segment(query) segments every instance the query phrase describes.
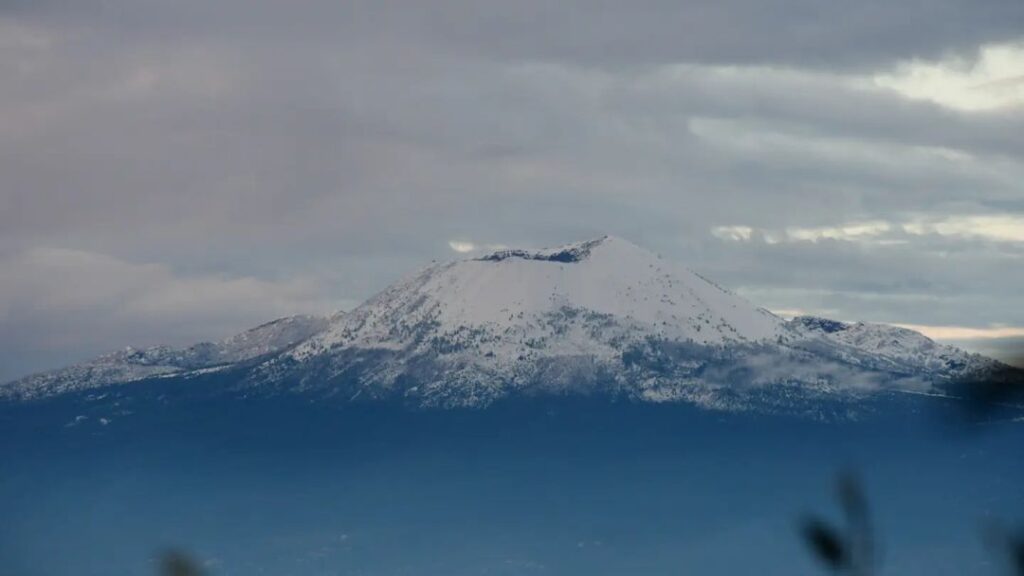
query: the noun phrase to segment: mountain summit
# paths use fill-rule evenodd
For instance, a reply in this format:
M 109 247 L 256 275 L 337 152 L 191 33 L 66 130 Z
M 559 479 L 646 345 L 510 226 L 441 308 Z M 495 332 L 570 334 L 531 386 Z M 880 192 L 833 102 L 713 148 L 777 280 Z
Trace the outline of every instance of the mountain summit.
M 428 407 L 485 406 L 504 397 L 523 395 L 603 394 L 645 401 L 687 401 L 718 408 L 810 406 L 819 398 L 857 399 L 881 391 L 935 392 L 952 380 L 996 365 L 993 361 L 936 343 L 915 332 L 881 325 L 849 324 L 809 317 L 785 321 L 687 269 L 620 238 L 605 237 L 543 250 L 508 249 L 475 258 L 430 266 L 384 290 L 354 310 L 325 319 L 305 318 L 285 320 L 256 330 L 266 338 L 243 337 L 182 351 L 158 349 L 142 355 L 146 369 L 138 369 L 138 354 L 104 357 L 100 371 L 94 363 L 24 380 L 0 388 L 0 394 L 31 397 L 150 378 L 189 378 L 202 371 L 223 370 L 225 389 L 250 394 L 286 392 L 350 401 L 395 400 Z M 228 354 L 232 342 L 258 343 Z
M 381 293 L 290 353 L 298 359 L 340 347 L 365 347 L 422 351 L 438 345 L 450 350 L 468 350 L 489 357 L 547 356 L 573 354 L 598 355 L 615 350 L 626 340 L 653 338 L 694 342 L 706 345 L 771 340 L 785 334 L 784 321 L 676 264 L 618 238 L 606 237 L 543 251 L 505 250 L 478 258 L 432 266 Z

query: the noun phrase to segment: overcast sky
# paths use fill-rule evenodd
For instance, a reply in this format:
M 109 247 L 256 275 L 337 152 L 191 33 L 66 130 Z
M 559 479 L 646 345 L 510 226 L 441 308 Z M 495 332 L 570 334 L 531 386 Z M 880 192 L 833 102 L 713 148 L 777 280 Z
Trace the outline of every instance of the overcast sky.
M 544 246 L 613 233 L 678 260 L 772 310 L 911 325 L 984 351 L 1024 341 L 1024 5 L 1020 0 L 813 1 L 809 0 L 421 1 L 0 0 L 0 381 L 128 345 L 181 344 L 224 336 L 278 316 L 348 308 L 430 260 L 454 258 L 489 245 Z

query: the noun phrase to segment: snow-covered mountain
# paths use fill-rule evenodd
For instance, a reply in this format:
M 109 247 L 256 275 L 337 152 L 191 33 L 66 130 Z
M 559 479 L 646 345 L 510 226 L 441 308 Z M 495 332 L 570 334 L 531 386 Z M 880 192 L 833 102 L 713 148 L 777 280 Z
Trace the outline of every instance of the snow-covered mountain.
M 806 318 L 787 322 L 677 264 L 665 260 L 622 239 L 607 237 L 548 250 L 505 250 L 479 258 L 432 266 L 389 288 L 350 313 L 333 320 L 328 328 L 282 355 L 257 367 L 246 385 L 353 398 L 400 398 L 420 406 L 480 406 L 513 394 L 610 394 L 651 401 L 689 401 L 722 408 L 742 408 L 781 389 L 787 394 L 859 396 L 883 389 L 926 391 L 949 380 L 992 365 L 989 360 L 934 343 L 919 334 L 887 326 L 816 323 Z
M 181 375 L 203 370 L 213 370 L 281 352 L 313 336 L 328 325 L 327 319 L 313 316 L 293 316 L 273 321 L 217 342 L 205 342 L 182 348 L 159 346 L 140 349 L 129 347 L 81 364 L 33 375 L 0 387 L 0 396 L 31 397 L 48 396 L 73 391 L 143 380 L 148 378 Z
M 503 359 L 515 356 L 615 353 L 625 339 L 652 337 L 712 344 L 770 340 L 785 334 L 784 321 L 678 265 L 620 239 L 607 237 L 552 250 L 528 251 L 516 250 L 502 251 L 477 259 L 459 261 L 433 266 L 379 294 L 353 312 L 337 319 L 328 329 L 289 352 L 292 358 L 301 359 L 341 347 L 426 350 L 433 346 L 460 348 L 471 346 L 484 356 Z
M 955 347 L 937 343 L 919 332 L 896 326 L 860 322 L 847 323 L 811 316 L 801 316 L 793 319 L 789 324 L 795 331 L 811 339 L 820 338 L 834 345 L 834 353 L 842 355 L 848 362 L 871 368 L 919 374 L 930 374 L 941 377 L 959 377 L 994 368 L 998 363 L 981 355 L 969 353 Z
M 117 353 L 88 364 L 22 380 L 6 388 L 20 396 L 36 396 L 157 376 L 168 377 L 246 362 L 224 386 L 245 393 L 303 393 L 345 401 L 395 399 L 417 406 L 481 406 L 514 395 L 606 394 L 646 401 L 687 401 L 718 408 L 781 407 L 812 404 L 817 398 L 859 398 L 883 390 L 936 391 L 952 380 L 998 365 L 994 361 L 935 343 L 916 332 L 887 326 L 843 323 L 808 316 L 785 321 L 683 267 L 616 237 L 603 238 L 547 250 L 503 250 L 486 256 L 431 266 L 381 292 L 353 311 L 326 319 L 304 318 L 279 321 L 218 344 L 205 344 L 183 350 L 157 349 Z

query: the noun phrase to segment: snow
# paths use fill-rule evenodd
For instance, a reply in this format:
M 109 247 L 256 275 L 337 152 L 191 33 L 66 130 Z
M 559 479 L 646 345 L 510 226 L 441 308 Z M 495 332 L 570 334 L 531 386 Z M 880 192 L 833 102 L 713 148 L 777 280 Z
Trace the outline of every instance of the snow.
M 667 261 L 622 239 L 606 237 L 596 240 L 546 250 L 530 251 L 521 250 L 505 251 L 479 258 L 432 266 L 374 298 L 292 352 L 294 359 L 303 359 L 333 348 L 351 346 L 400 350 L 423 340 L 424 335 L 414 329 L 396 331 L 396 326 L 426 327 L 431 337 L 454 337 L 460 334 L 474 334 L 484 351 L 507 356 L 523 349 L 518 343 L 543 340 L 550 354 L 591 353 L 601 346 L 580 323 L 552 339 L 547 332 L 553 318 L 570 310 L 626 329 L 634 339 L 651 335 L 671 340 L 717 344 L 771 340 L 786 334 L 784 321 L 676 264 Z M 573 261 L 551 260 L 553 255 L 572 255 Z
M 387 289 L 350 313 L 334 319 L 326 330 L 262 367 L 253 379 L 255 386 L 298 380 L 303 391 L 334 385 L 355 369 L 361 374 L 352 396 L 402 394 L 426 405 L 478 406 L 515 392 L 593 392 L 604 387 L 645 401 L 686 401 L 720 408 L 733 400 L 722 391 L 792 385 L 815 394 L 865 394 L 888 386 L 924 392 L 932 387 L 931 375 L 959 375 L 982 364 L 969 354 L 935 344 L 918 334 L 885 326 L 845 324 L 824 319 L 801 318 L 788 323 L 683 267 L 616 237 L 603 238 L 542 250 L 510 249 L 479 257 L 431 266 Z
M 85 363 L 27 377 L 0 387 L 0 398 L 7 396 L 27 398 L 72 392 L 114 384 L 123 384 L 153 378 L 166 378 L 189 374 L 201 374 L 270 354 L 277 353 L 306 339 L 328 325 L 326 319 L 312 316 L 294 316 L 273 321 L 220 341 L 200 343 L 186 348 L 175 348 L 162 346 L 140 349 L 129 347 Z
M 937 373 L 950 377 L 970 374 L 996 367 L 996 362 L 980 355 L 969 353 L 952 346 L 937 343 L 920 333 L 904 328 L 881 324 L 859 322 L 850 324 L 814 317 L 805 316 L 792 319 L 791 324 L 796 331 L 806 336 L 819 337 L 844 349 L 877 365 L 882 364 L 920 372 Z

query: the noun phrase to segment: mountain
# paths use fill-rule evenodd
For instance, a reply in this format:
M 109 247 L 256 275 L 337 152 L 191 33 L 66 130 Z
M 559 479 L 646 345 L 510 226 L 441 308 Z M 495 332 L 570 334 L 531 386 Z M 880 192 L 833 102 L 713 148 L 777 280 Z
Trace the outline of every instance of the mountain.
M 947 383 L 997 365 L 994 361 L 939 344 L 907 329 L 806 317 L 785 321 L 684 267 L 618 238 L 606 237 L 546 250 L 502 250 L 482 257 L 430 266 L 386 289 L 351 312 L 324 319 L 302 317 L 277 321 L 217 344 L 203 344 L 182 350 L 162 348 L 121 352 L 84 365 L 29 378 L 6 386 L 7 395 L 34 397 L 154 377 L 178 378 L 213 369 L 233 368 L 221 386 L 247 395 L 293 393 L 345 401 L 397 400 L 418 407 L 481 407 L 511 396 L 599 394 L 652 402 L 683 401 L 714 408 L 812 411 L 822 399 L 856 400 L 883 391 L 942 393 Z
M 793 319 L 790 324 L 795 331 L 808 336 L 822 338 L 835 346 L 835 351 L 844 355 L 847 361 L 863 366 L 899 372 L 929 374 L 940 377 L 961 377 L 998 367 L 999 363 L 977 354 L 971 354 L 952 346 L 937 343 L 920 333 L 906 328 L 861 322 L 847 323 L 811 316 L 801 316 Z
M 182 348 L 159 346 L 137 349 L 130 347 L 95 359 L 85 363 L 30 376 L 0 387 L 0 395 L 26 398 L 55 395 L 80 390 L 144 380 L 148 378 L 180 376 L 197 372 L 215 370 L 281 352 L 313 336 L 327 326 L 327 319 L 313 316 L 293 316 L 272 321 L 217 342 L 205 342 Z

